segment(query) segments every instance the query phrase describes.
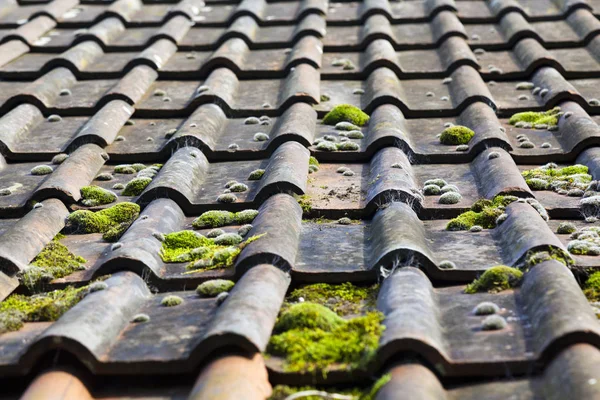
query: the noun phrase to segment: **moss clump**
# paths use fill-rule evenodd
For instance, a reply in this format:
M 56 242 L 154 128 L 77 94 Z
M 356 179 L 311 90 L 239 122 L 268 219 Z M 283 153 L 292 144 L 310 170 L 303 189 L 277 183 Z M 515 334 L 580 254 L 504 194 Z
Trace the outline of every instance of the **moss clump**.
M 71 232 L 76 233 L 106 233 L 112 229 L 117 228 L 122 224 L 126 223 L 130 225 L 139 216 L 140 208 L 136 203 L 123 202 L 106 209 L 94 212 L 87 210 L 78 210 L 70 214 L 67 220 L 67 224 L 66 229 Z
M 496 227 L 498 217 L 504 213 L 504 210 L 507 205 L 518 199 L 513 196 L 496 196 L 493 200 L 481 199 L 474 203 L 470 210 L 461 214 L 448 222 L 446 229 L 450 231 L 468 230 L 475 226 L 480 226 L 485 229 L 492 229 Z
M 368 123 L 370 117 L 360 109 L 354 106 L 347 104 L 341 104 L 336 106 L 329 112 L 323 118 L 322 122 L 327 125 L 335 125 L 341 122 L 349 122 L 357 126 L 363 126 Z
M 295 196 L 297 201 L 301 208 L 304 214 L 305 213 L 309 213 L 312 211 L 312 207 L 311 198 L 307 195 L 303 195 L 301 196 Z
M 196 292 L 199 296 L 204 297 L 214 297 L 224 292 L 228 292 L 234 287 L 235 283 L 231 280 L 217 279 L 204 282 L 197 287 Z
M 558 119 L 561 110 L 560 107 L 556 107 L 550 110 L 542 112 L 534 112 L 530 111 L 513 114 L 509 120 L 510 125 L 515 125 L 520 122 L 533 125 L 537 125 L 544 124 L 550 126 L 556 126 L 558 123 Z
M 80 189 L 81 194 L 82 198 L 82 203 L 86 206 L 91 207 L 95 206 L 108 204 L 113 202 L 117 200 L 116 194 L 110 191 L 98 186 L 93 185 L 91 186 L 85 186 Z
M 187 268 L 193 270 L 188 273 L 196 272 L 202 270 L 209 270 L 219 268 L 225 268 L 231 266 L 243 248 L 248 244 L 265 235 L 256 235 L 234 245 L 224 244 L 217 244 L 215 239 L 208 238 L 196 232 L 189 230 L 185 230 L 164 235 L 160 255 L 164 262 L 188 262 Z
M 580 164 L 559 168 L 555 163 L 550 163 L 541 167 L 529 170 L 523 171 L 522 175 L 525 179 L 529 187 L 533 190 L 552 190 L 556 192 L 563 193 L 578 189 L 581 191 L 585 191 L 592 180 L 592 176 L 588 174 L 588 167 Z
M 480 292 L 496 293 L 508 289 L 516 287 L 520 284 L 523 274 L 520 270 L 503 265 L 499 265 L 489 269 L 482 274 L 481 276 L 466 287 L 465 293 L 472 294 Z
M 525 268 L 528 269 L 532 267 L 545 261 L 554 260 L 559 262 L 567 266 L 569 266 L 573 263 L 573 259 L 568 253 L 561 249 L 553 246 L 549 246 L 547 250 L 534 252 L 528 252 L 525 258 Z
M 464 126 L 455 125 L 447 128 L 443 130 L 439 138 L 440 142 L 445 145 L 460 145 L 467 144 L 472 139 L 474 135 L 474 131 Z
M 192 225 L 194 229 L 215 228 L 235 224 L 247 224 L 253 221 L 258 214 L 258 210 L 248 209 L 235 213 L 222 210 L 213 210 L 205 212 L 193 221 Z
M 122 195 L 127 196 L 137 196 L 141 194 L 145 188 L 149 185 L 153 178 L 145 177 L 137 177 L 128 182 L 122 192 Z
M 87 286 L 79 288 L 74 288 L 70 286 L 67 288 L 46 293 L 29 296 L 14 294 L 9 297 L 0 304 L 0 333 L 19 330 L 25 322 L 34 322 L 55 321 L 76 304 L 87 294 Z
M 337 364 L 350 370 L 357 369 L 365 369 L 371 362 L 376 354 L 379 338 L 385 327 L 381 324 L 384 315 L 379 312 L 370 312 L 363 316 L 345 320 L 329 309 L 321 305 L 308 303 L 298 303 L 284 310 L 280 316 L 275 326 L 274 334 L 270 339 L 267 350 L 271 354 L 285 357 L 284 370 L 291 372 L 311 372 L 322 371 L 325 375 L 327 367 L 333 364 Z
M 127 164 L 121 164 L 123 165 L 118 165 L 114 167 L 114 173 L 123 174 L 134 174 L 137 172 L 136 171 L 131 165 Z
M 305 301 L 322 305 L 341 315 L 357 314 L 363 309 L 374 310 L 377 296 L 378 285 L 367 287 L 356 286 L 351 283 L 348 282 L 340 284 L 330 284 L 322 283 L 307 285 L 292 291 L 288 297 L 288 301 L 297 302 L 301 297 Z
M 589 301 L 600 302 L 600 272 L 596 272 L 591 274 L 585 283 L 583 292 L 586 297 Z
M 178 296 L 174 295 L 168 295 L 161 300 L 161 305 L 167 307 L 172 307 L 180 305 L 184 302 L 182 298 Z
M 353 388 L 345 388 L 335 389 L 330 387 L 324 388 L 320 388 L 308 386 L 298 387 L 294 387 L 283 385 L 278 385 L 273 388 L 273 392 L 269 400 L 284 400 L 294 394 L 302 392 L 319 392 L 319 395 L 311 395 L 300 397 L 304 400 L 321 400 L 330 398 L 333 393 L 340 395 L 350 396 L 354 398 L 354 400 L 375 400 L 376 396 L 380 389 L 388 383 L 391 379 L 391 374 L 386 374 L 380 378 L 369 388 L 361 388 L 357 387 Z
M 248 180 L 260 180 L 266 171 L 263 169 L 256 169 L 251 172 L 248 177 Z
M 45 165 L 39 165 L 34 167 L 33 167 L 30 172 L 33 175 L 46 175 L 52 173 L 53 171 L 52 167 Z
M 59 241 L 63 236 L 58 234 L 51 242 L 47 244 L 31 263 L 31 264 L 20 276 L 20 281 L 32 291 L 39 289 L 41 283 L 49 282 L 55 279 L 64 277 L 69 275 L 76 271 L 85 269 L 84 265 L 86 261 L 83 257 L 77 256 L 68 250 L 68 248 Z
M 600 228 L 592 226 L 583 228 L 572 233 L 570 237 L 572 239 L 567 246 L 569 253 L 577 255 L 600 255 Z
M 310 156 L 309 159 L 309 165 L 313 165 L 314 166 L 319 167 L 320 165 L 318 161 L 314 156 Z

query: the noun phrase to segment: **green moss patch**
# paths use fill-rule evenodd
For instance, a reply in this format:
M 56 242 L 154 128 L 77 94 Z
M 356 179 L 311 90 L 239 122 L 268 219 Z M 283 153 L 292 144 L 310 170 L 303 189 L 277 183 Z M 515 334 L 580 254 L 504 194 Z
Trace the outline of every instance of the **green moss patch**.
M 122 191 L 122 195 L 127 196 L 136 196 L 140 195 L 143 191 L 151 182 L 153 178 L 147 177 L 136 177 L 127 183 Z
M 139 216 L 140 208 L 136 203 L 123 202 L 106 209 L 94 212 L 87 210 L 78 210 L 70 214 L 67 219 L 66 231 L 77 233 L 102 233 L 106 235 L 105 240 L 115 239 L 114 230 L 122 232 Z
M 580 164 L 559 168 L 555 163 L 549 163 L 541 167 L 521 172 L 529 187 L 533 190 L 552 190 L 561 194 L 567 194 L 572 195 L 574 190 L 580 191 L 580 196 L 583 196 L 584 192 L 592 180 L 592 176 L 588 172 L 588 167 Z
M 28 296 L 17 294 L 12 295 L 0 303 L 0 333 L 19 330 L 25 322 L 36 322 L 55 321 L 71 308 L 84 298 L 87 293 L 87 286 L 79 288 L 67 287 L 67 288 L 46 293 Z
M 258 214 L 257 210 L 248 209 L 235 213 L 222 210 L 213 210 L 205 212 L 193 221 L 192 225 L 194 229 L 213 228 L 236 224 L 237 225 L 241 225 L 251 223 Z
M 303 213 L 307 214 L 311 212 L 312 210 L 312 204 L 310 196 L 306 195 L 302 195 L 300 196 L 296 195 L 293 197 L 295 197 L 303 212 Z
M 336 106 L 329 112 L 323 118 L 322 122 L 327 125 L 335 125 L 340 122 L 349 122 L 357 126 L 363 126 L 368 123 L 370 117 L 360 109 L 354 106 L 347 104 L 341 104 Z
M 458 145 L 467 144 L 474 136 L 475 132 L 467 127 L 457 125 L 448 127 L 442 131 L 439 139 L 442 144 L 447 145 Z
M 384 329 L 382 322 L 384 318 L 381 312 L 370 312 L 363 316 L 345 320 L 326 307 L 315 303 L 304 302 L 295 304 L 283 310 L 276 323 L 274 333 L 269 342 L 267 350 L 269 354 L 285 358 L 284 369 L 289 372 L 308 372 L 315 373 L 320 370 L 325 375 L 329 366 L 335 365 L 349 370 L 358 369 L 366 369 L 373 360 L 376 354 L 379 339 Z
M 80 189 L 81 194 L 82 198 L 82 204 L 86 206 L 91 207 L 108 204 L 113 202 L 117 200 L 116 194 L 110 191 L 98 186 L 93 185 L 91 186 L 85 186 Z
M 377 394 L 381 388 L 391 380 L 391 375 L 387 374 L 379 378 L 370 388 L 361 388 L 357 387 L 351 388 L 342 388 L 338 389 L 330 387 L 324 388 L 313 387 L 311 386 L 295 387 L 283 385 L 278 385 L 273 388 L 273 392 L 269 400 L 286 400 L 289 396 L 303 392 L 312 392 L 316 394 L 312 395 L 309 395 L 301 397 L 302 400 L 312 400 L 335 399 L 331 396 L 334 394 L 352 397 L 355 400 L 375 400 Z
M 234 245 L 222 244 L 217 244 L 219 237 L 215 238 L 209 238 L 190 230 L 185 230 L 164 235 L 164 239 L 160 253 L 161 257 L 165 263 L 176 262 L 188 262 L 187 268 L 192 270 L 187 273 L 192 273 L 207 270 L 230 267 L 235 261 L 242 249 L 248 244 L 260 238 L 265 235 L 256 235 Z
M 495 293 L 519 286 L 523 277 L 523 273 L 518 269 L 502 265 L 498 265 L 487 270 L 478 278 L 466 287 L 465 293 L 472 294 L 479 292 Z
M 330 284 L 322 283 L 307 285 L 296 289 L 291 292 L 288 297 L 288 301 L 297 302 L 302 298 L 305 301 L 322 305 L 343 316 L 353 314 L 357 314 L 366 309 L 370 311 L 375 309 L 375 305 L 378 291 L 378 285 L 366 287 L 355 286 L 351 283 L 348 282 L 340 284 Z
M 547 250 L 532 252 L 528 252 L 526 256 L 524 265 L 527 270 L 532 267 L 545 261 L 555 260 L 569 267 L 573 262 L 572 257 L 566 252 L 560 248 L 552 246 L 549 246 Z
M 536 112 L 530 111 L 513 114 L 509 120 L 509 123 L 518 127 L 529 128 L 539 125 L 556 126 L 558 123 L 558 118 L 560 115 L 561 110 L 560 107 L 556 107 L 550 110 L 542 112 Z
M 214 297 L 221 293 L 230 291 L 234 287 L 235 283 L 230 280 L 219 279 L 215 279 L 204 282 L 197 287 L 196 292 L 199 296 L 204 297 Z
M 463 213 L 448 222 L 446 229 L 452 231 L 468 230 L 475 226 L 480 226 L 485 229 L 492 229 L 496 227 L 498 218 L 503 214 L 506 206 L 518 199 L 514 196 L 496 196 L 493 200 L 481 199 L 474 203 L 470 210 Z
M 85 269 L 84 265 L 86 261 L 83 257 L 77 256 L 68 250 L 68 248 L 59 241 L 63 236 L 58 234 L 50 243 L 48 243 L 32 262 L 30 266 L 20 275 L 20 281 L 32 291 L 39 289 L 41 283 L 49 282 L 55 279 L 64 277 L 69 275 L 76 271 Z
M 585 283 L 583 287 L 583 292 L 586 297 L 589 301 L 598 302 L 600 301 L 600 272 L 596 272 L 591 274 Z

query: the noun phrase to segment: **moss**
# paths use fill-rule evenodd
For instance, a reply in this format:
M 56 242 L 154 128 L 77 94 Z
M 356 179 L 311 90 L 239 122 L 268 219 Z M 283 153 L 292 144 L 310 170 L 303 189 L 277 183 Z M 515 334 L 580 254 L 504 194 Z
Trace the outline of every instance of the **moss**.
M 309 165 L 313 165 L 319 167 L 320 165 L 318 161 L 314 156 L 310 156 L 309 159 Z
M 583 292 L 586 297 L 589 301 L 600 302 L 600 272 L 596 272 L 591 274 L 584 284 L 584 288 Z
M 439 199 L 439 203 L 442 204 L 456 204 L 462 200 L 462 196 L 456 191 L 450 190 L 446 190 L 444 193 L 444 191 L 445 186 L 442 190 L 442 194 Z
M 336 144 L 337 150 L 344 151 L 355 151 L 359 150 L 360 146 L 357 143 L 349 141 L 345 141 L 345 142 L 338 143 Z
M 52 241 L 45 246 L 42 250 L 34 259 L 31 264 L 20 276 L 20 281 L 33 292 L 37 291 L 40 287 L 41 283 L 49 282 L 55 279 L 64 277 L 69 275 L 76 271 L 85 269 L 84 265 L 86 261 L 83 257 L 77 256 L 68 250 L 68 248 L 59 241 L 63 235 L 58 235 Z
M 379 312 L 370 312 L 363 316 L 345 320 L 324 306 L 308 303 L 300 303 L 292 306 L 282 312 L 276 324 L 274 334 L 270 339 L 267 350 L 271 354 L 285 357 L 284 369 L 289 372 L 310 372 L 315 373 L 319 371 L 326 375 L 326 369 L 333 363 L 349 370 L 358 369 L 365 369 L 370 365 L 376 354 L 379 338 L 384 329 L 382 323 L 384 315 Z
M 236 183 L 230 186 L 229 189 L 232 192 L 244 192 L 248 190 L 248 186 L 242 183 L 237 183 L 236 181 Z
M 525 263 L 524 265 L 526 269 L 530 269 L 532 267 L 545 261 L 554 260 L 559 262 L 569 267 L 573 262 L 572 257 L 566 252 L 562 249 L 554 246 L 549 246 L 547 250 L 541 251 L 532 252 L 528 252 L 525 257 Z
M 235 233 L 225 233 L 221 235 L 220 235 L 213 240 L 215 244 L 220 245 L 235 245 L 241 243 L 244 239 L 239 235 Z
M 296 199 L 301 208 L 304 214 L 305 213 L 310 213 L 312 210 L 311 198 L 307 195 L 304 195 L 300 196 L 296 196 Z
M 592 180 L 592 176 L 588 174 L 588 167 L 580 164 L 559 168 L 556 164 L 550 163 L 541 167 L 529 170 L 523 171 L 522 175 L 525 179 L 529 187 L 533 190 L 552 190 L 556 192 L 563 191 L 586 190 L 589 184 Z
M 82 203 L 86 206 L 91 207 L 95 206 L 108 204 L 113 202 L 117 200 L 116 194 L 110 191 L 98 186 L 93 185 L 91 186 L 85 186 L 80 189 L 81 194 L 82 198 Z
M 423 189 L 423 194 L 427 196 L 438 195 L 441 193 L 440 187 L 436 185 L 425 185 Z
M 523 274 L 520 270 L 502 265 L 498 265 L 487 270 L 477 279 L 467 286 L 464 292 L 470 294 L 481 292 L 496 293 L 508 289 L 516 287 L 520 284 Z
M 193 229 L 211 228 L 215 228 L 233 224 L 247 224 L 253 221 L 258 214 L 258 210 L 249 209 L 234 213 L 222 210 L 214 210 L 208 211 L 202 214 L 192 222 Z
M 302 400 L 321 400 L 329 398 L 333 398 L 332 394 L 354 397 L 354 400 L 375 400 L 376 396 L 380 389 L 388 383 L 391 379 L 391 374 L 385 374 L 378 379 L 370 388 L 361 388 L 357 387 L 351 388 L 343 388 L 337 389 L 332 387 L 320 388 L 308 386 L 298 387 L 294 387 L 283 385 L 276 385 L 269 400 L 286 400 L 290 396 L 302 392 L 319 392 L 319 395 L 310 395 L 301 397 Z
M 141 194 L 145 188 L 149 185 L 153 178 L 145 177 L 136 177 L 127 183 L 123 191 L 122 190 L 122 195 L 127 196 L 137 196 Z
M 59 153 L 53 157 L 51 162 L 56 165 L 61 164 L 68 158 L 69 158 L 69 155 L 64 153 Z
M 166 235 L 160 251 L 160 255 L 164 262 L 188 262 L 187 269 L 194 269 L 188 273 L 192 273 L 202 270 L 208 270 L 220 268 L 225 268 L 231 266 L 243 248 L 248 244 L 265 235 L 256 235 L 234 245 L 216 243 L 217 239 L 211 239 L 191 230 L 183 230 L 185 231 L 174 232 Z M 239 238 L 237 234 L 225 234 L 228 235 L 234 235 Z
M 256 169 L 251 172 L 248 177 L 248 180 L 260 180 L 266 171 L 263 169 Z
M 487 331 L 497 330 L 501 330 L 507 327 L 507 322 L 505 318 L 501 316 L 497 315 L 491 315 L 487 317 L 482 321 L 482 330 Z
M 530 111 L 513 114 L 509 120 L 510 125 L 515 125 L 520 122 L 528 123 L 533 125 L 540 124 L 545 124 L 549 126 L 554 126 L 558 124 L 558 119 L 560 111 L 560 107 L 556 107 L 550 110 L 542 112 L 534 112 Z
M 46 293 L 29 296 L 14 294 L 10 296 L 0 304 L 0 333 L 19 330 L 25 322 L 36 322 L 55 321 L 59 318 L 67 311 L 81 301 L 87 293 L 88 286 L 81 287 L 76 289 L 70 286 L 67 288 Z
M 169 295 L 164 297 L 161 301 L 161 305 L 167 307 L 172 307 L 180 305 L 185 301 L 179 296 L 173 295 Z
M 336 130 L 347 131 L 351 131 L 360 130 L 360 127 L 357 126 L 351 123 L 343 121 L 336 124 L 335 127 Z
M 204 282 L 197 287 L 196 292 L 199 296 L 204 297 L 214 297 L 224 292 L 228 292 L 234 287 L 235 283 L 231 280 L 217 279 Z
M 288 301 L 297 302 L 302 298 L 305 301 L 322 305 L 341 315 L 346 315 L 357 314 L 362 310 L 374 310 L 377 298 L 378 285 L 374 285 L 367 287 L 356 286 L 351 283 L 347 282 L 340 284 L 330 284 L 322 283 L 307 285 L 296 289 L 291 292 L 288 297 Z
M 92 293 L 105 290 L 109 287 L 108 286 L 105 282 L 101 281 L 97 281 L 99 282 L 94 282 L 91 284 L 90 284 L 88 289 L 90 293 Z
M 209 238 L 215 238 L 223 234 L 225 234 L 225 231 L 221 229 L 213 229 L 207 233 L 206 236 Z
M 483 315 L 490 315 L 498 313 L 500 309 L 499 306 L 492 302 L 486 301 L 478 304 L 473 311 L 473 314 L 480 316 Z
M 97 175 L 95 179 L 101 181 L 109 181 L 114 179 L 113 175 L 109 173 L 101 173 Z
M 257 132 L 253 137 L 253 140 L 259 142 L 265 141 L 269 140 L 269 136 L 266 134 L 261 132 Z
M 316 149 L 320 151 L 324 151 L 333 152 L 338 150 L 338 148 L 335 143 L 334 143 L 327 141 L 322 141 L 317 144 Z
M 79 210 L 72 213 L 68 216 L 66 229 L 71 232 L 76 233 L 105 233 L 111 229 L 116 227 L 123 223 L 131 223 L 139 216 L 140 208 L 136 203 L 123 202 L 106 209 L 94 212 L 87 210 Z
M 466 144 L 472 139 L 474 135 L 474 131 L 464 126 L 455 125 L 447 128 L 443 130 L 439 138 L 440 142 L 445 145 L 461 145 Z
M 52 173 L 53 171 L 52 167 L 45 165 L 39 165 L 34 167 L 33 167 L 30 172 L 33 175 L 46 175 Z
M 219 195 L 216 200 L 217 202 L 224 203 L 233 203 L 237 201 L 237 197 L 234 194 L 230 193 L 226 193 Z
M 470 210 L 461 214 L 448 222 L 446 229 L 451 231 L 468 230 L 476 225 L 483 227 L 485 229 L 492 229 L 496 227 L 498 217 L 504 213 L 504 207 L 517 199 L 515 196 L 496 196 L 492 201 L 485 199 L 481 199 L 474 203 Z
M 336 106 L 329 112 L 323 118 L 322 122 L 327 125 L 335 125 L 341 122 L 349 122 L 357 126 L 363 126 L 368 123 L 370 117 L 360 109 L 354 106 L 347 104 L 341 104 Z
M 434 178 L 436 179 L 431 179 L 427 180 L 424 182 L 424 186 L 435 185 L 439 187 L 440 189 L 448 184 L 447 183 L 445 180 L 438 178 Z
M 121 164 L 123 165 L 118 165 L 114 167 L 114 173 L 123 174 L 134 174 L 137 172 L 136 171 L 131 165 L 127 164 Z
M 143 323 L 148 322 L 150 321 L 150 317 L 146 314 L 142 313 L 138 314 L 137 314 L 132 318 L 131 322 L 136 323 Z
M 124 222 L 112 227 L 105 232 L 104 231 L 103 238 L 104 240 L 110 242 L 116 242 L 127 230 L 131 225 L 133 221 L 127 221 L 129 222 Z

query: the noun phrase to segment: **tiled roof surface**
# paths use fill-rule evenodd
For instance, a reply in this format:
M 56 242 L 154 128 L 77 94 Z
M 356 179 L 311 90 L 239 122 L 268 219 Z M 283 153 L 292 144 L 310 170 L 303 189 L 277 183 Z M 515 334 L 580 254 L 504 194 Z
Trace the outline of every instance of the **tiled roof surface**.
M 0 301 L 0 379 L 3 398 L 46 399 L 136 398 L 247 399 L 600 399 L 600 275 L 592 275 L 600 266 L 600 151 L 600 0 L 376 0 L 332 2 L 325 0 L 3 0 L 0 5 Z M 347 127 L 323 123 L 325 115 L 341 103 L 356 106 L 371 116 L 367 124 Z M 459 125 L 474 134 L 466 143 L 442 144 L 439 134 Z M 499 265 L 515 267 L 510 276 L 490 277 L 491 287 L 475 289 Z M 221 294 L 196 291 L 197 285 L 229 280 Z M 546 122 L 515 120 L 516 112 L 546 112 Z M 382 320 L 361 332 L 357 343 L 350 338 L 370 317 Z M 289 316 L 305 307 L 320 307 L 306 318 Z M 478 221 L 456 228 L 456 220 L 475 213 Z M 322 288 L 347 292 L 316 297 Z M 217 210 L 222 222 L 206 219 Z M 327 348 L 332 336 L 341 348 Z

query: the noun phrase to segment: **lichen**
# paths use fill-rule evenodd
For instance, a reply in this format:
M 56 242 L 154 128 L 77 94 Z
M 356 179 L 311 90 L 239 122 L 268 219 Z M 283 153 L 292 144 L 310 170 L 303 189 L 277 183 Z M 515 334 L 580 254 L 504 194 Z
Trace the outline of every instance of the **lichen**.
M 98 186 L 93 185 L 89 186 L 85 186 L 80 189 L 81 194 L 82 198 L 82 204 L 86 206 L 91 207 L 108 204 L 113 202 L 117 200 L 116 194 L 110 191 Z
M 0 303 L 0 333 L 19 330 L 25 322 L 38 322 L 55 321 L 71 308 L 84 298 L 88 291 L 88 286 L 77 288 L 70 286 L 64 289 L 30 296 L 18 294 L 13 294 Z
M 216 243 L 218 238 L 212 239 L 190 230 L 175 232 L 166 235 L 161 247 L 160 254 L 163 261 L 167 263 L 176 262 L 188 262 L 187 268 L 193 270 L 188 272 L 189 273 L 220 268 L 226 268 L 232 265 L 243 248 L 248 244 L 260 238 L 265 235 L 256 235 L 233 245 L 227 244 L 229 241 L 219 242 L 223 244 Z M 235 234 L 225 234 L 232 235 L 239 236 Z
M 341 122 L 348 122 L 353 124 L 357 126 L 363 126 L 368 123 L 370 117 L 360 109 L 354 106 L 347 104 L 341 104 L 334 107 L 331 111 L 326 114 L 322 120 L 324 124 L 329 125 L 335 125 Z
M 450 231 L 468 230 L 476 225 L 483 227 L 485 229 L 492 229 L 496 227 L 498 218 L 504 213 L 504 208 L 509 204 L 518 199 L 513 196 L 496 196 L 493 200 L 481 199 L 474 203 L 470 210 L 463 213 L 448 222 L 446 229 Z
M 83 257 L 77 256 L 59 241 L 65 236 L 58 234 L 51 242 L 47 244 L 26 269 L 19 276 L 20 281 L 32 292 L 38 291 L 43 283 L 49 282 L 55 279 L 61 278 L 69 275 L 76 271 L 85 269 L 84 265 L 86 261 Z
M 369 312 L 365 315 L 347 320 L 341 317 L 326 307 L 319 304 L 303 302 L 295 304 L 283 310 L 277 321 L 267 348 L 269 354 L 285 357 L 284 369 L 289 372 L 308 372 L 315 373 L 319 371 L 326 375 L 328 367 L 334 364 L 349 370 L 360 369 L 366 369 L 371 363 L 375 357 L 379 339 L 385 327 L 381 324 L 384 315 L 379 312 Z
M 447 128 L 443 130 L 439 138 L 440 142 L 445 145 L 463 145 L 468 143 L 472 139 L 474 135 L 474 131 L 465 126 L 455 125 Z
M 487 270 L 478 278 L 466 287 L 465 293 L 472 294 L 479 292 L 495 293 L 519 286 L 523 277 L 523 273 L 518 269 L 502 265 L 498 265 Z
M 556 126 L 558 123 L 558 118 L 560 115 L 561 110 L 560 107 L 556 107 L 550 110 L 541 112 L 536 112 L 530 111 L 513 114 L 509 120 L 509 124 L 514 125 L 520 122 L 527 123 L 532 125 L 541 124 L 545 124 L 549 126 Z
M 124 202 L 115 205 L 109 208 L 94 212 L 87 210 L 78 210 L 70 214 L 67 219 L 66 231 L 73 233 L 101 233 L 106 234 L 112 230 L 123 230 L 123 223 L 128 227 L 138 216 L 140 211 L 140 206 L 134 203 Z M 112 232 L 108 235 L 114 235 Z
M 208 211 L 202 214 L 192 222 L 192 226 L 194 229 L 215 228 L 235 224 L 241 225 L 251 223 L 258 214 L 258 210 L 248 209 L 235 213 L 223 210 L 214 210 Z
M 578 164 L 571 166 L 560 168 L 554 163 L 549 163 L 541 167 L 529 170 L 523 171 L 522 175 L 529 187 L 533 190 L 552 190 L 556 192 L 573 190 L 577 189 L 581 190 L 580 195 L 584 194 L 583 190 L 587 190 L 592 180 L 592 176 L 588 172 L 588 166 Z
M 196 292 L 199 296 L 204 297 L 215 297 L 219 294 L 224 292 L 228 292 L 234 287 L 235 283 L 230 280 L 219 279 L 215 279 L 204 282 L 197 287 Z

